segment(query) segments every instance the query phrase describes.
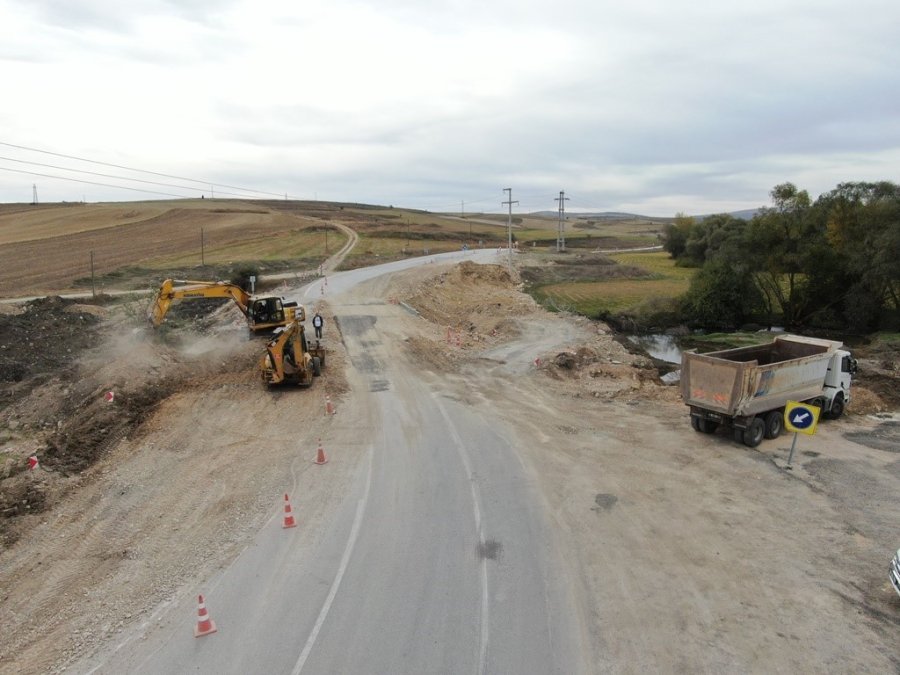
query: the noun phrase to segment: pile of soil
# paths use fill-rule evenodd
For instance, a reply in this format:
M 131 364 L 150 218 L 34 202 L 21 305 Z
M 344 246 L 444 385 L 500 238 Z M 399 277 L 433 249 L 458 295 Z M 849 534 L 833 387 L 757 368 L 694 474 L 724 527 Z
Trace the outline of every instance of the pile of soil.
M 399 289 L 405 296 L 407 302 L 419 312 L 422 317 L 438 326 L 450 328 L 454 338 L 459 335 L 460 346 L 498 342 L 501 338 L 517 331 L 515 319 L 529 316 L 542 310 L 530 297 L 519 292 L 517 280 L 513 279 L 506 268 L 498 265 L 478 265 L 467 260 L 423 284 Z
M 48 378 L 68 375 L 82 352 L 96 345 L 98 340 L 98 329 L 105 311 L 101 306 L 83 304 L 57 297 L 48 297 L 26 303 L 23 307 L 7 306 L 0 316 L 0 380 L 3 384 L 0 394 L 0 410 L 25 395 Z

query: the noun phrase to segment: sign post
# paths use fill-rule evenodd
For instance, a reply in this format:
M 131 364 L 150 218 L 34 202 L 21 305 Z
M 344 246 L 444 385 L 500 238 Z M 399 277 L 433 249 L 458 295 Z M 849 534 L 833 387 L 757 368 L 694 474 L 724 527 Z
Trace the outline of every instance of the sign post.
M 792 459 L 796 446 L 798 433 L 803 433 L 812 436 L 815 432 L 818 420 L 821 412 L 821 408 L 810 404 L 793 401 L 787 401 L 785 409 L 784 418 L 785 428 L 790 431 L 794 431 L 794 435 L 787 462 L 786 469 L 792 470 Z

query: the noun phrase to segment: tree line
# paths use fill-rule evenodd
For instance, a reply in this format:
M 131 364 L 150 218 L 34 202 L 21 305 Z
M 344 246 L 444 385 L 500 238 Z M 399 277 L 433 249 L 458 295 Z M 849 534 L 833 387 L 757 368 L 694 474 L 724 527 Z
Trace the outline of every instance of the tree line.
M 900 186 L 886 182 L 844 182 L 812 202 L 808 193 L 787 182 L 776 186 L 771 191 L 772 206 L 763 208 L 748 222 L 723 213 L 699 219 L 679 215 L 663 231 L 664 248 L 680 265 L 700 267 L 687 292 L 681 299 L 681 314 L 691 325 L 713 329 L 733 329 L 749 323 L 790 328 L 830 328 L 865 333 L 881 329 L 897 329 L 900 312 Z

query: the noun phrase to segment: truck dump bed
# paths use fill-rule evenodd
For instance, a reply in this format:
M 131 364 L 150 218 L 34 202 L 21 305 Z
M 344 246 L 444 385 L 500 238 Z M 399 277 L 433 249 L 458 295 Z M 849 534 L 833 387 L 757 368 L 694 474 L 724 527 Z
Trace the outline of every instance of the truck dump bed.
M 763 345 L 718 351 L 701 355 L 690 352 L 683 353 L 681 381 L 683 399 L 686 404 L 718 412 L 728 416 L 747 416 L 781 407 L 789 400 L 807 400 L 821 394 L 830 359 L 843 343 L 791 335 L 778 336 L 773 342 Z

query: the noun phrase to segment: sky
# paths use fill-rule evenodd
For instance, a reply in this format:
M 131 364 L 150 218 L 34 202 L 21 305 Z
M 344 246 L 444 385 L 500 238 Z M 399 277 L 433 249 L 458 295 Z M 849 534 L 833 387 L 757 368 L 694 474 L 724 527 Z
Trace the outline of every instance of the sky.
M 283 197 L 369 203 L 454 212 L 506 212 L 504 188 L 512 188 L 513 213 L 555 209 L 564 190 L 566 211 L 622 211 L 653 216 L 723 212 L 769 205 L 772 187 L 790 181 L 815 197 L 845 181 L 900 180 L 900 3 L 880 0 L 757 0 L 753 2 L 658 0 L 517 0 L 128 0 L 0 0 L 0 202 L 63 201 L 117 201 L 209 196 Z

